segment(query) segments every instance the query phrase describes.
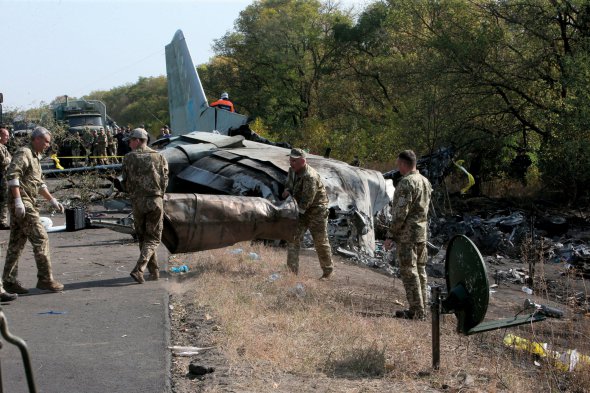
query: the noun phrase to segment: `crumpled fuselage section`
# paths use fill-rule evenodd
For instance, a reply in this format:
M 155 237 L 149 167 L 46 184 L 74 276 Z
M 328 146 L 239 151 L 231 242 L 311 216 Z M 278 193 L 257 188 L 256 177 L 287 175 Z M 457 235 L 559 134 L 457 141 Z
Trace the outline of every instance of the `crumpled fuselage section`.
M 226 229 L 216 229 L 220 235 L 206 242 L 208 248 L 216 248 L 214 239 L 219 238 L 219 248 L 230 244 L 223 237 L 232 238 L 232 231 L 253 230 L 246 226 L 238 228 L 235 223 L 242 222 L 242 216 L 258 205 L 272 204 L 287 210 L 281 198 L 289 167 L 288 149 L 245 140 L 239 136 L 230 137 L 208 132 L 193 132 L 173 139 L 161 152 L 169 161 L 170 175 L 168 193 L 187 193 L 249 197 L 254 200 L 237 199 L 234 208 L 228 210 L 224 218 Z M 333 244 L 353 248 L 372 256 L 375 247 L 374 216 L 389 203 L 393 192 L 393 187 L 388 185 L 380 172 L 354 167 L 339 161 L 311 155 L 306 160 L 321 176 L 328 194 L 331 217 L 329 231 Z M 196 214 L 180 215 L 185 222 L 168 223 L 177 227 L 204 226 L 211 222 L 204 218 L 210 213 L 200 209 L 202 215 Z M 287 219 L 272 222 L 272 207 L 267 218 L 263 213 L 258 219 L 275 228 L 275 240 L 278 234 L 287 238 L 290 233 L 280 226 L 294 224 Z M 173 206 L 167 203 L 166 212 L 168 217 L 175 215 L 175 209 L 180 209 L 180 203 Z M 185 242 L 183 252 L 192 251 L 189 243 Z M 236 236 L 236 239 L 247 240 L 248 236 Z M 267 239 L 264 235 L 257 234 L 254 238 Z M 193 251 L 204 248 L 200 245 L 194 247 Z M 296 218 L 296 206 L 291 204 Z M 259 197 L 268 202 L 257 202 Z M 243 209 L 237 207 L 246 202 Z M 210 203 L 208 208 L 214 209 Z

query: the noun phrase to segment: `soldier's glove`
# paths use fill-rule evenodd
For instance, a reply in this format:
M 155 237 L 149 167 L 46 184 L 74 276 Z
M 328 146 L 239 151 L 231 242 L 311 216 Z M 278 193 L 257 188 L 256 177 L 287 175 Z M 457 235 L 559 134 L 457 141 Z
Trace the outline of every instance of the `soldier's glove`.
M 25 215 L 25 206 L 23 202 L 21 197 L 18 197 L 14 199 L 15 207 L 15 216 L 18 218 L 23 218 Z
M 65 210 L 64 206 L 55 198 L 52 198 L 50 201 L 51 205 L 60 213 L 63 214 Z

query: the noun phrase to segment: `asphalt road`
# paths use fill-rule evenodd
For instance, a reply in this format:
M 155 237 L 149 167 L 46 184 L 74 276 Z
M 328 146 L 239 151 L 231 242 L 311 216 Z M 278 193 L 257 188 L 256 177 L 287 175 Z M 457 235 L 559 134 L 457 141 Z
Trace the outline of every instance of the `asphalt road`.
M 74 232 L 49 233 L 54 277 L 66 285 L 63 293 L 55 294 L 35 289 L 37 278 L 31 247 L 28 243 L 19 261 L 19 280 L 31 292 L 10 303 L 2 304 L 2 309 L 6 315 L 10 331 L 26 341 L 31 356 L 34 376 L 38 392 L 57 393 L 82 392 L 87 393 L 130 392 L 168 392 L 170 363 L 167 347 L 169 340 L 168 299 L 165 276 L 158 282 L 147 281 L 142 285 L 136 284 L 129 275 L 138 255 L 138 247 L 129 236 L 106 229 L 90 229 Z M 0 355 L 4 393 L 29 392 L 19 349 L 2 339 Z M 9 231 L 0 231 L 1 263 L 3 268 Z M 165 262 L 167 253 L 161 245 L 158 259 Z M 54 218 L 54 225 L 64 224 L 62 216 Z

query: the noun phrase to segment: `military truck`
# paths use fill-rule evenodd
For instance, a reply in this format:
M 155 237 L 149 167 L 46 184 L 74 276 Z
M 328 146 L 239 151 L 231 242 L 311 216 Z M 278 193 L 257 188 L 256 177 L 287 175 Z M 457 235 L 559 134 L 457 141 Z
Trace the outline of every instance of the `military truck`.
M 85 100 L 83 99 L 71 100 L 65 95 L 65 101 L 54 105 L 53 110 L 55 120 L 66 123 L 70 132 L 77 132 L 82 136 L 84 132 L 95 130 L 97 131 L 101 128 L 106 129 L 108 119 L 106 112 L 106 106 L 102 101 L 94 100 Z
M 107 126 L 111 128 L 115 126 L 114 121 L 106 114 L 106 106 L 102 101 L 94 100 L 77 99 L 73 100 L 65 96 L 65 101 L 53 105 L 52 107 L 55 120 L 66 125 L 70 137 L 66 138 L 60 144 L 58 156 L 64 157 L 81 154 L 90 155 L 93 138 L 93 131 L 99 132 L 102 129 L 107 130 Z M 65 168 L 71 167 L 73 163 L 71 159 L 59 160 Z

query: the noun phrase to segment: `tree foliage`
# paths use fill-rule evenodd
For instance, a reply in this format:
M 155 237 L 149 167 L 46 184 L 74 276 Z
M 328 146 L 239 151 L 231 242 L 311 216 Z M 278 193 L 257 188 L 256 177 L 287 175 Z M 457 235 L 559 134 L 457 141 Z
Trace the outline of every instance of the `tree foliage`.
M 546 186 L 566 192 L 574 199 L 588 193 L 590 186 L 590 23 L 590 5 L 583 0 L 375 0 L 354 13 L 331 0 L 257 0 L 243 10 L 235 22 L 234 29 L 214 42 L 215 57 L 197 68 L 208 97 L 215 97 L 227 90 L 238 111 L 255 119 L 253 126 L 267 137 L 287 141 L 320 154 L 329 146 L 334 157 L 348 161 L 357 154 L 363 163 L 390 164 L 399 150 L 410 148 L 423 155 L 444 146 L 453 146 L 461 158 L 477 162 L 483 178 L 510 175 L 511 162 L 520 150 L 528 153 Z M 98 98 L 106 103 L 111 116 L 121 124 L 135 126 L 146 122 L 152 131 L 169 122 L 165 77 L 139 79 L 136 83 L 90 94 L 87 98 Z
M 495 176 L 508 173 L 511 161 L 519 151 L 526 150 L 538 165 L 546 184 L 568 189 L 576 196 L 590 185 L 588 107 L 590 6 L 582 0 L 441 0 L 437 1 L 393 0 L 371 2 L 357 16 L 345 11 L 330 1 L 300 0 L 260 0 L 247 7 L 237 19 L 234 30 L 215 42 L 216 57 L 204 67 L 204 85 L 231 91 L 243 112 L 263 119 L 273 135 L 310 148 L 319 154 L 329 144 L 338 158 L 349 159 L 356 153 L 365 161 L 391 161 L 399 149 L 412 148 L 422 155 L 442 146 L 454 146 L 460 155 L 482 159 L 482 175 Z

